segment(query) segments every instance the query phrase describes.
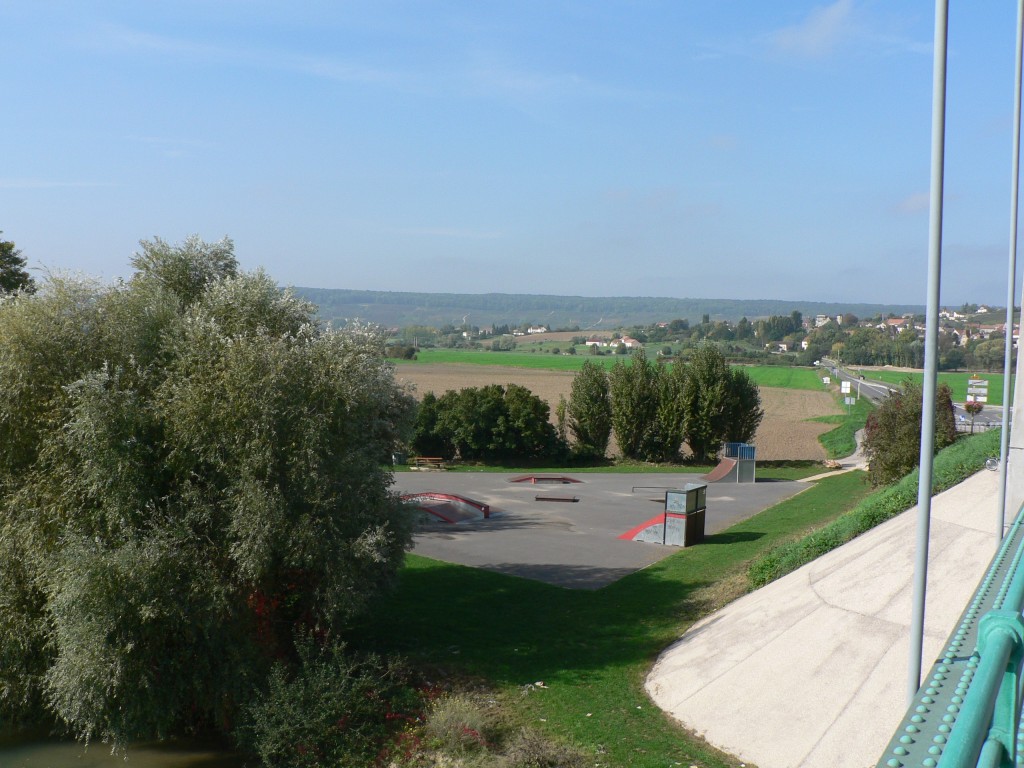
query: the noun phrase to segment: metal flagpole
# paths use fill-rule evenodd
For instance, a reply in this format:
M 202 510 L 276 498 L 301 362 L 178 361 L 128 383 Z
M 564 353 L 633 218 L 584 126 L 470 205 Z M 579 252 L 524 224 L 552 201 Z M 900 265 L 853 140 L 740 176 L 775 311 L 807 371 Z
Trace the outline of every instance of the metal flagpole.
M 1022 65 L 1024 58 L 1024 0 L 1018 0 L 1014 106 L 1014 126 L 1012 152 L 1010 234 L 1008 268 L 1006 323 L 1004 350 L 1004 377 L 1000 453 L 998 513 L 996 535 L 996 550 L 1000 546 L 1005 530 L 1005 526 L 1011 403 L 1011 363 L 1013 344 L 1013 319 L 1015 302 L 1019 177 L 1020 161 Z
M 910 657 L 908 675 L 908 701 L 912 701 L 920 685 L 923 646 L 925 594 L 926 590 L 934 445 L 937 371 L 939 290 L 940 286 L 944 159 L 946 57 L 948 22 L 948 0 L 936 0 L 933 71 L 933 84 L 928 279 L 926 315 L 925 359 L 919 475 L 917 540 L 913 587 L 913 607 L 910 634 Z

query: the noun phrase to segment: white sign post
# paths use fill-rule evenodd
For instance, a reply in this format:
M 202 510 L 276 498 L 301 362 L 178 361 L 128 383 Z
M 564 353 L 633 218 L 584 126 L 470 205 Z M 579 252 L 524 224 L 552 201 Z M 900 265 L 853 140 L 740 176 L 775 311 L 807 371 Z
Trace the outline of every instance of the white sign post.
M 983 406 L 988 400 L 988 380 L 979 378 L 975 375 L 968 379 L 968 384 L 965 409 L 971 417 L 971 432 L 973 435 L 974 429 L 975 416 L 982 410 Z
M 968 380 L 967 397 L 966 401 L 984 403 L 988 401 L 988 380 L 972 377 Z

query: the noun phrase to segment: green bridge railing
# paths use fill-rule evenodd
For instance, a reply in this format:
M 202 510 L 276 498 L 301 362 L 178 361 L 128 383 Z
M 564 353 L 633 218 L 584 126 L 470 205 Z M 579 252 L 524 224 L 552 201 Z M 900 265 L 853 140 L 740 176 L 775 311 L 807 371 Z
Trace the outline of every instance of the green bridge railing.
M 930 670 L 878 764 L 879 768 L 925 768 L 1024 767 L 1021 726 L 1021 680 L 1024 654 L 1024 509 L 1020 511 L 940 657 Z

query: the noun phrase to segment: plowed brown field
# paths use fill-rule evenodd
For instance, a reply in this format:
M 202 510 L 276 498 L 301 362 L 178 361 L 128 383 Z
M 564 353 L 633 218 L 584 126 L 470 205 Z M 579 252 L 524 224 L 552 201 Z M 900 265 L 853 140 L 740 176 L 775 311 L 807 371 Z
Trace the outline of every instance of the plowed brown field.
M 825 392 L 762 387 L 760 392 L 765 414 L 755 439 L 758 460 L 824 460 L 827 456 L 816 438 L 831 426 L 808 420 L 818 416 L 836 414 L 841 412 L 831 395 Z M 441 394 L 450 389 L 512 383 L 526 387 L 549 403 L 552 414 L 561 394 L 568 399 L 574 374 L 570 372 L 537 370 L 522 368 L 465 364 L 407 364 L 396 367 L 396 381 L 414 386 L 417 398 L 429 391 Z

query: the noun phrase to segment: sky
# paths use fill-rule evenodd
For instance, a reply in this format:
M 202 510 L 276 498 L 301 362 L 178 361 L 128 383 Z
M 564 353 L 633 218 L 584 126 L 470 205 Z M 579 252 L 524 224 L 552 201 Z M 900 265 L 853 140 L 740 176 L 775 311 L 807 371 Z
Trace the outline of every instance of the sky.
M 802 300 L 922 304 L 926 303 L 935 7 L 931 0 L 630 0 L 470 0 L 273 2 L 258 0 L 0 0 L 0 105 L 0 228 L 38 273 L 72 271 L 111 280 L 127 275 L 140 240 L 231 237 L 243 269 L 263 268 L 282 285 L 400 291 Z M 952 2 L 949 29 L 942 304 L 1006 303 L 1011 209 L 1016 3 Z

